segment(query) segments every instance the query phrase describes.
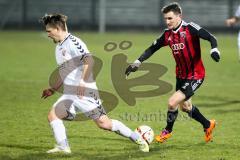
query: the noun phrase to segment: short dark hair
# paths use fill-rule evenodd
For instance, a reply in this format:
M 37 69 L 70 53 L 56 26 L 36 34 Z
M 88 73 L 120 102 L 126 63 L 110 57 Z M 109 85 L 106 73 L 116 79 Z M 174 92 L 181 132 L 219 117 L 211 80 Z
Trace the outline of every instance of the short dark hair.
M 176 14 L 182 14 L 182 10 L 180 5 L 178 4 L 180 3 L 174 2 L 172 3 L 171 3 L 163 7 L 162 10 L 161 10 L 163 14 L 165 14 L 171 11 L 175 13 Z
M 40 23 L 41 21 L 45 26 L 49 24 L 50 25 L 54 27 L 60 27 L 62 30 L 66 31 L 67 29 L 66 23 L 67 19 L 67 16 L 63 15 L 64 14 L 60 14 L 54 13 L 56 14 L 45 14 L 45 16 L 44 16 L 40 19 Z

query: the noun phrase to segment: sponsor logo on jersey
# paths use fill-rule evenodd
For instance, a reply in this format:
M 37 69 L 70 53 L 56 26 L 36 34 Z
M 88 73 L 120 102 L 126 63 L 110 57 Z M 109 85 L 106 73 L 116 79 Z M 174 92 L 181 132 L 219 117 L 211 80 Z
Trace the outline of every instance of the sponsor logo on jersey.
M 172 49 L 174 54 L 179 54 L 179 51 L 185 48 L 185 47 L 184 43 L 175 43 L 177 44 L 173 44 L 171 45 L 171 49 Z

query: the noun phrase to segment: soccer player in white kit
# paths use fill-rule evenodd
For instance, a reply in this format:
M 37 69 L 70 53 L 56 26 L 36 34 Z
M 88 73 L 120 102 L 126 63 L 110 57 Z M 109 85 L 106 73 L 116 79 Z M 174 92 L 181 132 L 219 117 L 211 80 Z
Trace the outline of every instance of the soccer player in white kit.
M 231 26 L 237 24 L 240 20 L 240 5 L 239 5 L 236 11 L 234 16 L 228 19 L 225 20 L 227 21 L 225 21 L 227 26 Z M 240 31 L 239 29 L 238 38 L 238 53 L 239 63 L 240 61 Z
M 50 38 L 57 44 L 55 53 L 56 55 L 56 60 L 59 67 L 59 73 L 62 80 L 58 80 L 49 88 L 43 90 L 42 97 L 45 98 L 52 95 L 63 85 L 64 90 L 62 96 L 54 104 L 48 115 L 48 120 L 53 131 L 54 136 L 57 144 L 53 149 L 47 151 L 47 153 L 63 152 L 64 153 L 71 153 L 66 134 L 65 127 L 63 123 L 62 119 L 73 119 L 77 112 L 81 111 L 88 117 L 94 120 L 98 127 L 102 129 L 114 132 L 128 138 L 134 142 L 139 145 L 139 149 L 144 152 L 149 152 L 149 147 L 146 141 L 140 136 L 135 132 L 130 129 L 125 125 L 121 122 L 117 120 L 111 119 L 107 116 L 105 111 L 101 104 L 101 101 L 98 95 L 97 87 L 92 75 L 93 59 L 84 42 L 80 39 L 68 33 L 66 22 L 67 20 L 67 16 L 60 14 L 50 14 L 40 18 L 44 25 L 49 38 Z M 58 110 L 58 105 L 65 101 L 70 100 L 72 102 L 69 108 L 64 111 L 67 114 L 57 114 Z M 75 90 L 74 94 L 69 92 L 67 86 L 75 86 Z M 71 73 L 65 73 L 69 71 Z

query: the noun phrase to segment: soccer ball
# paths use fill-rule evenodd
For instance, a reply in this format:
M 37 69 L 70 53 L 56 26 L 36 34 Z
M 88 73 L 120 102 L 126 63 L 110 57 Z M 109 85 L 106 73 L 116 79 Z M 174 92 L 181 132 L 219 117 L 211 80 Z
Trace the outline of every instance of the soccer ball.
M 135 129 L 136 134 L 137 133 L 149 144 L 153 141 L 154 137 L 154 132 L 151 127 L 150 127 L 146 125 L 143 125 L 139 126 L 139 127 Z

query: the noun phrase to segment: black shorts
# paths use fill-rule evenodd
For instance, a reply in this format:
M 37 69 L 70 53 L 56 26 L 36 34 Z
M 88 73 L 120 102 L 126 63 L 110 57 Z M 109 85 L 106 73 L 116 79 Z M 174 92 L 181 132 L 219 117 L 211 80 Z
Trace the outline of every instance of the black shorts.
M 195 91 L 200 87 L 204 80 L 204 79 L 191 80 L 187 79 L 183 79 L 177 78 L 176 81 L 176 91 L 180 90 L 181 91 L 183 92 L 186 97 L 185 100 L 187 100 L 192 96 L 193 96 Z

